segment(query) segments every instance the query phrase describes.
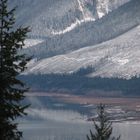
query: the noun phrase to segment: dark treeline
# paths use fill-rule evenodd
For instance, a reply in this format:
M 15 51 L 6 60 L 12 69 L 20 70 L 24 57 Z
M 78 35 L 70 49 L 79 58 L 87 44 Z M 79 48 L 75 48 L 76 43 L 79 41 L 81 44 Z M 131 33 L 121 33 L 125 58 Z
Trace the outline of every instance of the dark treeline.
M 140 78 L 133 78 L 128 80 L 124 79 L 112 78 L 102 78 L 98 77 L 94 78 L 87 77 L 88 73 L 90 73 L 94 71 L 94 69 L 89 67 L 90 68 L 84 69 L 80 69 L 78 72 L 70 74 L 52 74 L 40 75 L 42 74 L 34 75 L 23 75 L 19 77 L 27 83 L 28 83 L 32 90 L 37 91 L 56 92 L 66 92 L 74 94 L 83 94 L 81 95 L 88 94 L 100 95 L 111 96 L 136 96 L 140 95 Z

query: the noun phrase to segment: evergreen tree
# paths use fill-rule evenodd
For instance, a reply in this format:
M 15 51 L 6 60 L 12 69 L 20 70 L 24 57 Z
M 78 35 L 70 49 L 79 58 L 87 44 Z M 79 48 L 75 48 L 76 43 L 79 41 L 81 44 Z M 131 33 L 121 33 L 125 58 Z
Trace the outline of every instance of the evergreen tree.
M 22 47 L 24 46 L 24 41 L 27 36 L 28 31 L 29 31 L 28 27 L 26 28 L 21 28 L 23 27 L 16 28 L 15 25 L 15 20 L 14 16 L 15 8 L 11 10 L 10 11 L 7 5 L 9 0 L 0 0 L 0 140 L 19 140 L 22 136 L 22 132 L 19 131 L 17 127 L 19 125 L 14 121 L 19 117 L 25 115 L 25 114 L 24 110 L 29 106 L 24 106 L 21 102 L 24 98 L 24 92 L 28 90 L 27 89 L 22 81 L 20 81 L 17 77 L 20 73 L 24 71 L 26 67 L 26 63 L 29 61 L 29 57 L 28 59 L 25 54 L 21 54 Z
M 105 110 L 105 106 L 101 104 L 100 104 L 97 109 L 98 119 L 97 121 L 99 122 L 96 122 L 93 120 L 95 131 L 95 133 L 93 133 L 90 129 L 90 136 L 87 135 L 87 140 L 120 140 L 120 136 L 116 138 L 115 137 L 111 137 L 113 128 L 112 129 L 112 124 L 109 120 L 109 119 L 106 114 Z

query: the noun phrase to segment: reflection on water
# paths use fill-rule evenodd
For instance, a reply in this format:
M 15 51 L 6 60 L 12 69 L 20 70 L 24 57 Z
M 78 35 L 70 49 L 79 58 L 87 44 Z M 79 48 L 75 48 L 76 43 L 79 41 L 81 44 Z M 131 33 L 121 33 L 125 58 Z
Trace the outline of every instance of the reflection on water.
M 29 140 L 84 140 L 88 131 L 89 127 L 89 125 L 82 123 L 75 123 L 61 122 L 51 121 L 48 121 L 44 122 L 33 122 L 33 124 L 26 124 L 28 125 L 23 124 L 21 127 L 24 132 L 24 135 L 25 139 L 29 138 Z
M 87 122 L 86 119 L 86 114 L 88 114 L 88 111 L 84 109 L 84 110 L 80 108 L 81 105 L 73 105 L 61 103 L 54 100 L 47 98 L 35 97 L 31 97 L 27 100 L 33 105 L 27 110 L 28 114 L 28 116 L 25 120 L 19 121 L 21 122 L 19 128 L 24 132 L 24 136 L 23 140 L 86 140 L 86 135 L 89 134 L 89 131 L 92 127 L 91 122 Z M 121 134 L 121 140 L 140 140 L 140 132 L 139 134 L 140 127 L 140 123 L 128 123 L 124 122 L 126 123 L 115 123 L 114 126 L 114 130 L 113 135 L 119 136 L 117 135 Z M 95 107 L 93 106 L 92 114 L 93 113 L 94 115 L 94 111 Z
M 50 120 L 62 122 L 82 122 L 88 117 L 84 116 L 86 117 L 83 116 L 79 113 L 75 111 L 67 110 L 57 110 L 47 109 L 43 109 L 31 108 L 26 111 L 30 116 L 31 118 L 32 116 L 32 119 Z
M 43 121 L 39 122 L 38 121 L 34 122 L 29 122 L 20 126 L 20 129 L 22 129 L 24 133 L 24 139 L 27 140 L 27 139 L 30 140 L 86 140 L 86 135 L 90 132 L 88 131 L 92 128 L 91 124 L 87 123 L 70 123 L 66 122 L 48 121 Z M 140 124 L 123 123 L 119 123 L 114 125 L 114 132 L 113 134 L 117 136 L 120 134 L 121 134 L 121 140 L 140 140 L 140 134 L 139 132 L 140 128 Z

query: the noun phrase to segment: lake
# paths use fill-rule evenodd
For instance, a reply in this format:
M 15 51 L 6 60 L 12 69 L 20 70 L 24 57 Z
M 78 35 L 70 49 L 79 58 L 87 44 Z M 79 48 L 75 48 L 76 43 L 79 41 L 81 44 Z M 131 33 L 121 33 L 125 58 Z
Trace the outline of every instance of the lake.
M 87 121 L 89 117 L 94 116 L 96 116 L 96 105 L 92 104 L 83 104 L 69 103 L 58 100 L 57 98 L 45 96 L 29 96 L 26 102 L 32 104 L 30 108 L 27 110 L 28 116 L 19 121 L 20 123 L 19 127 L 23 132 L 23 140 L 86 140 L 86 135 L 89 134 L 89 130 L 92 129 L 94 132 L 93 127 L 93 126 L 91 121 Z M 138 120 L 133 120 L 134 116 L 131 116 L 132 112 L 127 113 L 131 115 L 127 116 L 132 119 L 131 121 L 127 120 L 124 120 L 123 113 L 125 114 L 125 113 L 121 106 L 116 105 L 116 106 L 109 105 L 111 106 L 107 106 L 107 111 L 112 111 L 114 115 L 113 111 L 117 112 L 117 113 L 122 115 L 122 118 L 118 117 L 118 114 L 114 124 L 113 122 L 113 135 L 117 136 L 121 135 L 121 140 L 140 140 L 140 121 Z M 139 117 L 139 114 L 137 114 L 137 117 Z M 125 121 L 120 121 L 121 119 Z M 115 113 L 114 117 L 117 114 Z

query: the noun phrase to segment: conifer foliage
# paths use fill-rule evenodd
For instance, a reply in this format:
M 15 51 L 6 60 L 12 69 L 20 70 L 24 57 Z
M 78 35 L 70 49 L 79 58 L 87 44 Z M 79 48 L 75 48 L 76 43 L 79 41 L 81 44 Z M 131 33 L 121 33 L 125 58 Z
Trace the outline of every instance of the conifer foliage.
M 17 127 L 19 125 L 14 121 L 19 117 L 25 115 L 25 109 L 29 106 L 25 105 L 24 106 L 21 102 L 24 98 L 24 93 L 27 89 L 22 81 L 20 81 L 17 77 L 19 74 L 25 70 L 27 62 L 29 61 L 29 57 L 28 59 L 25 54 L 21 54 L 22 47 L 24 46 L 24 41 L 27 36 L 27 34 L 29 31 L 28 27 L 24 28 L 20 27 L 15 28 L 15 20 L 14 16 L 15 8 L 11 10 L 10 11 L 8 5 L 7 7 L 8 1 L 9 0 L 0 0 L 0 140 L 19 140 L 22 136 L 22 132 L 19 131 Z
M 101 104 L 97 107 L 98 120 L 97 121 L 99 122 L 95 122 L 93 119 L 95 133 L 93 133 L 90 129 L 90 135 L 87 135 L 87 140 L 120 140 L 120 136 L 116 138 L 115 137 L 111 137 L 113 128 L 112 129 L 112 124 L 109 120 L 105 111 L 105 106 Z

